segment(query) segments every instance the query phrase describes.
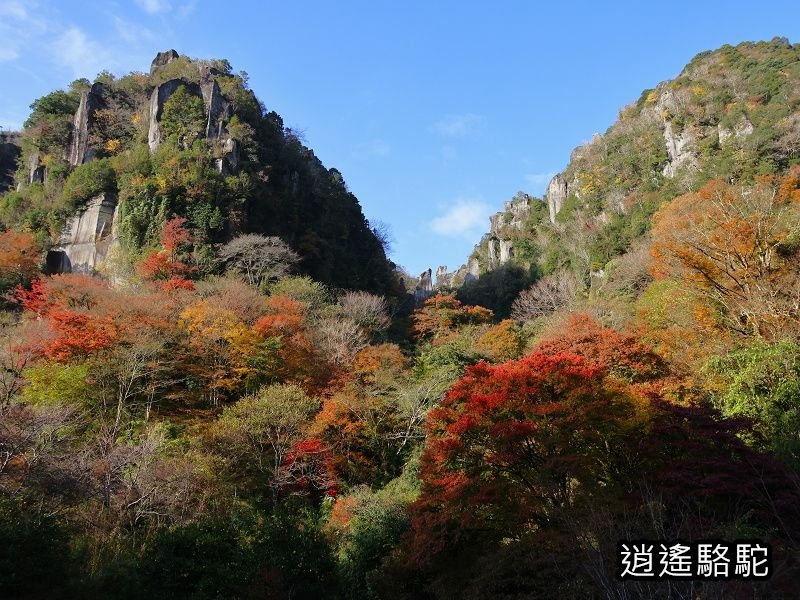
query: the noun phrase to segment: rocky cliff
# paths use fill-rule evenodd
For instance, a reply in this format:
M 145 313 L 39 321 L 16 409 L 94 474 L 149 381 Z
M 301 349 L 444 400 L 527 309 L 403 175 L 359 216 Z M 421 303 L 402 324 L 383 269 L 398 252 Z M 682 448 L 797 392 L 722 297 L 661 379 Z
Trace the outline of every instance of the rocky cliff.
M 527 223 L 533 210 L 537 209 L 542 204 L 541 200 L 521 192 L 510 201 L 504 202 L 504 210 L 491 216 L 489 220 L 490 227 L 465 264 L 453 272 L 448 272 L 446 266 L 441 266 L 437 269 L 435 282 L 430 289 L 443 289 L 461 286 L 475 281 L 482 273 L 493 270 L 513 260 L 516 256 L 515 241 L 525 235 Z
M 104 193 L 90 199 L 87 205 L 70 218 L 63 229 L 56 245 L 48 253 L 46 258 L 47 270 L 52 273 L 71 272 L 92 274 L 102 265 L 112 248 L 119 244 L 117 199 L 114 194 Z
M 104 260 L 111 246 L 119 244 L 117 224 L 119 220 L 118 202 L 115 194 L 103 194 L 92 198 L 68 220 L 56 244 L 48 256 L 48 269 L 64 272 L 94 273 Z M 220 173 L 234 171 L 239 163 L 237 143 L 227 135 L 226 123 L 233 115 L 232 105 L 224 98 L 216 79 L 220 72 L 203 65 L 198 67 L 200 84 L 184 78 L 169 79 L 154 88 L 150 96 L 148 122 L 148 144 L 151 152 L 156 152 L 163 138 L 161 119 L 164 105 L 181 86 L 191 94 L 203 100 L 205 108 L 205 124 L 204 135 L 207 140 L 216 140 L 222 143 L 223 155 L 214 161 Z M 97 82 L 81 93 L 79 105 L 73 119 L 73 126 L 69 144 L 65 150 L 70 166 L 76 167 L 92 159 L 97 151 L 90 146 L 90 132 L 99 112 L 105 108 L 103 97 L 104 85 Z M 175 50 L 158 53 L 150 66 L 151 77 L 180 56 Z M 29 183 L 42 182 L 47 175 L 37 153 L 30 166 Z
M 69 165 L 75 167 L 84 163 L 92 158 L 95 150 L 89 146 L 90 127 L 94 124 L 96 112 L 104 107 L 102 97 L 103 87 L 102 83 L 96 83 L 88 90 L 84 90 L 81 94 L 79 105 L 74 117 L 71 139 L 67 152 Z
M 248 232 L 279 236 L 288 242 L 302 258 L 300 269 L 321 281 L 336 286 L 384 291 L 395 285 L 393 267 L 339 171 L 326 168 L 274 112 L 268 112 L 247 86 L 246 73 L 235 73 L 227 60 L 194 60 L 170 50 L 156 55 L 148 74 L 134 73 L 118 78 L 104 73 L 92 84 L 80 79 L 67 90 L 54 92 L 36 101 L 22 134 L 23 153 L 8 160 L 17 160 L 16 191 L 0 199 L 0 228 L 30 227 L 51 235 L 53 247 L 48 259 L 49 270 L 97 271 L 114 245 L 133 253 L 157 243 L 162 224 L 173 215 L 185 218 L 193 233 L 195 251 L 209 257 L 232 236 Z
M 547 209 L 544 219 L 540 210 L 530 210 L 538 200 L 516 198 L 491 218 L 489 230 L 466 264 L 450 280 L 462 284 L 465 273 L 486 273 L 512 261 L 525 266 L 535 262 L 546 269 L 567 262 L 584 270 L 601 272 L 605 263 L 626 249 L 661 202 L 712 177 L 748 180 L 759 174 L 787 167 L 800 158 L 800 48 L 781 38 L 770 42 L 746 43 L 700 54 L 685 67 L 678 77 L 643 92 L 639 100 L 621 109 L 618 120 L 603 134 L 597 134 L 572 152 L 568 165 L 549 182 L 543 199 Z M 522 242 L 525 256 L 519 255 Z

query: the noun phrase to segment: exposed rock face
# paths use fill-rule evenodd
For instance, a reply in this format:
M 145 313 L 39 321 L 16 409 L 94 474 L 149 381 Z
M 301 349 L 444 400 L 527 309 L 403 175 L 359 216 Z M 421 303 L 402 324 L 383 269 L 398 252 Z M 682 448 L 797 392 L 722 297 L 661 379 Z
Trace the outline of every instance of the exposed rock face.
M 514 256 L 513 241 L 509 239 L 500 239 L 492 237 L 488 240 L 487 255 L 488 265 L 488 269 L 492 270 L 502 265 L 510 260 Z
M 513 245 L 512 240 L 499 240 L 499 262 L 501 265 L 509 261 L 514 256 Z
M 108 254 L 109 250 L 117 241 L 117 198 L 113 195 L 105 193 L 92 198 L 83 209 L 77 212 L 66 224 L 62 231 L 58 246 L 49 252 L 47 258 L 47 267 L 49 272 L 62 272 L 93 273 Z
M 480 273 L 480 265 L 479 261 L 475 256 L 468 259 L 467 264 L 462 265 L 459 269 L 452 274 L 449 275 L 450 281 L 450 285 L 455 287 L 471 283 L 479 277 Z
M 223 156 L 216 161 L 217 170 L 223 174 L 235 173 L 239 167 L 239 153 L 238 142 L 230 138 L 225 127 L 227 122 L 233 115 L 233 107 L 223 96 L 216 80 L 210 78 L 218 74 L 215 70 L 205 66 L 201 71 L 201 91 L 206 107 L 207 118 L 205 132 L 205 137 L 210 140 L 217 140 L 221 143 Z
M 437 271 L 437 287 L 444 285 L 455 287 L 470 283 L 478 279 L 483 271 L 490 271 L 497 268 L 510 261 L 515 257 L 514 241 L 518 236 L 518 232 L 523 230 L 532 210 L 532 203 L 541 201 L 524 193 L 518 193 L 513 200 L 504 202 L 503 211 L 490 216 L 490 231 L 482 240 L 486 245 L 485 256 L 480 250 L 480 245 L 476 246 L 468 261 L 453 273 L 446 273 L 446 267 L 440 267 Z
M 181 79 L 173 79 L 165 82 L 154 89 L 151 95 L 150 102 L 150 115 L 148 137 L 148 142 L 151 152 L 154 152 L 160 145 L 162 138 L 161 126 L 159 125 L 164 105 L 169 98 L 183 85 L 188 93 L 202 97 L 200 86 L 194 83 L 185 81 Z
M 487 266 L 488 270 L 492 270 L 500 265 L 499 244 L 499 239 L 493 237 L 488 240 L 487 247 Z
M 505 209 L 513 214 L 509 225 L 518 230 L 522 230 L 524 226 L 524 223 L 530 213 L 531 201 L 531 197 L 525 196 L 506 203 L 510 207 Z
M 0 132 L 0 195 L 13 185 L 14 175 L 21 152 L 19 144 L 19 134 L 15 132 Z
M 438 288 L 450 286 L 452 275 L 448 273 L 446 265 L 442 265 L 437 268 L 436 275 L 435 287 Z
M 239 142 L 230 138 L 226 138 L 223 143 L 222 148 L 224 157 L 217 161 L 218 165 L 217 166 L 219 172 L 223 174 L 236 173 L 239 168 L 240 163 Z
M 652 114 L 662 125 L 665 144 L 668 155 L 668 161 L 661 173 L 666 177 L 671 178 L 675 176 L 679 169 L 687 167 L 692 168 L 696 167 L 697 158 L 692 148 L 696 140 L 688 129 L 676 133 L 672 120 L 673 116 L 680 114 L 683 110 L 683 105 L 686 101 L 684 97 L 661 84 L 658 89 L 660 89 L 660 94 L 656 103 L 652 109 Z
M 754 129 L 753 125 L 745 115 L 741 115 L 740 119 L 732 129 L 725 128 L 720 125 L 717 126 L 719 143 L 721 146 L 725 146 L 731 139 L 739 139 L 747 137 L 753 133 Z
M 28 174 L 28 184 L 40 183 L 44 183 L 46 176 L 46 167 L 40 163 L 40 159 L 39 152 L 37 151 L 31 154 L 28 160 L 27 170 Z
M 156 151 L 162 140 L 162 133 L 160 123 L 164 105 L 175 92 L 182 86 L 191 94 L 203 98 L 206 114 L 206 124 L 204 130 L 206 139 L 219 141 L 223 156 L 215 161 L 218 171 L 225 174 L 237 172 L 239 165 L 239 144 L 228 135 L 226 124 L 233 114 L 233 107 L 224 97 L 214 77 L 217 71 L 206 67 L 201 72 L 201 84 L 197 84 L 180 79 L 167 80 L 153 90 L 150 100 L 148 142 L 151 152 Z
M 419 281 L 415 289 L 415 301 L 420 302 L 431 296 L 433 292 L 432 271 L 430 268 L 420 274 Z
M 206 106 L 207 120 L 205 131 L 205 137 L 208 139 L 220 139 L 224 137 L 225 133 L 224 125 L 231 116 L 233 112 L 229 103 L 225 100 L 215 79 L 205 81 L 201 81 L 200 89 Z
M 568 195 L 568 186 L 563 174 L 559 173 L 553 177 L 548 185 L 545 195 L 545 199 L 548 205 L 550 219 L 551 223 L 555 223 L 556 215 L 561 209 Z
M 150 75 L 152 75 L 160 68 L 168 64 L 179 57 L 179 54 L 173 49 L 163 52 L 159 52 L 153 60 L 151 64 L 150 71 Z
M 467 272 L 465 282 L 469 282 L 468 281 L 470 277 L 477 279 L 480 274 L 480 265 L 478 259 L 473 257 L 468 260 L 466 268 Z
M 95 110 L 102 106 L 102 83 L 95 83 L 90 90 L 84 91 L 81 95 L 80 103 L 73 120 L 73 131 L 67 153 L 69 163 L 73 168 L 91 159 L 94 153 L 89 147 L 89 130 L 92 123 Z
M 683 167 L 690 167 L 696 164 L 695 154 L 689 149 L 694 140 L 689 131 L 684 131 L 678 134 L 674 132 L 671 121 L 666 121 L 663 132 L 669 159 L 668 163 L 663 167 L 663 175 L 670 178 L 674 177 L 678 170 Z

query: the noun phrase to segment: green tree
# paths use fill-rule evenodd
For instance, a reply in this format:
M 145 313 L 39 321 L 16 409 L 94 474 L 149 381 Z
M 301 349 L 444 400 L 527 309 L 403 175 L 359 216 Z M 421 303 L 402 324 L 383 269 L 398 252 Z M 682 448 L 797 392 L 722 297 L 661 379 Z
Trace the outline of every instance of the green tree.
M 189 147 L 200 136 L 204 129 L 205 115 L 205 108 L 202 98 L 192 94 L 182 85 L 174 92 L 164 104 L 160 123 L 166 137 L 171 138 L 184 147 Z
M 760 344 L 732 352 L 725 356 L 712 359 L 707 369 L 721 377 L 721 388 L 714 396 L 714 404 L 726 416 L 747 418 L 753 421 L 756 435 L 747 434 L 748 441 L 759 446 L 765 446 L 786 460 L 796 469 L 800 468 L 800 346 L 792 341 L 783 341 L 773 344 Z
M 77 207 L 82 203 L 101 193 L 116 190 L 116 174 L 108 159 L 102 159 L 88 162 L 77 167 L 67 178 L 62 193 L 63 200 L 67 208 L 71 210 Z
M 215 427 L 216 438 L 223 448 L 223 453 L 245 473 L 253 476 L 256 485 L 266 474 L 273 502 L 277 503 L 280 487 L 279 474 L 293 446 L 302 439 L 308 424 L 320 407 L 319 401 L 309 396 L 299 386 L 287 384 L 263 387 L 255 394 L 247 396 L 224 410 Z

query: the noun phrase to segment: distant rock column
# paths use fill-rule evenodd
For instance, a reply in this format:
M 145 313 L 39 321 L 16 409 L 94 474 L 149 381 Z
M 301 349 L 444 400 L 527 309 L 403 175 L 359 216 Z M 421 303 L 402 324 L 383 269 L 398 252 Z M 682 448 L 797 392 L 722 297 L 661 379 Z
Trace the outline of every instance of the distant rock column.
M 555 223 L 557 214 L 561 209 L 568 194 L 568 186 L 563 174 L 560 173 L 553 177 L 548 185 L 547 190 L 545 195 L 548 206 L 550 219 L 551 223 Z
M 89 91 L 84 91 L 81 95 L 79 106 L 74 116 L 73 123 L 73 129 L 68 154 L 68 160 L 70 165 L 74 167 L 83 164 L 88 149 L 89 127 Z
M 28 184 L 40 183 L 44 183 L 46 176 L 46 167 L 40 163 L 39 151 L 35 151 L 30 157 L 28 161 Z
M 415 299 L 418 303 L 433 295 L 432 269 L 429 268 L 421 273 L 415 291 Z
M 435 287 L 439 288 L 449 286 L 451 281 L 451 275 L 448 273 L 446 265 L 442 265 L 437 268 L 436 275 Z
M 104 87 L 102 83 L 97 82 L 88 90 L 84 91 L 81 95 L 80 103 L 73 120 L 73 128 L 67 153 L 69 164 L 73 167 L 80 165 L 91 159 L 94 153 L 89 146 L 89 137 L 95 111 L 103 106 L 103 95 Z
M 150 76 L 154 75 L 157 70 L 165 66 L 174 60 L 179 58 L 179 54 L 173 49 L 163 52 L 159 52 L 151 63 L 150 72 Z

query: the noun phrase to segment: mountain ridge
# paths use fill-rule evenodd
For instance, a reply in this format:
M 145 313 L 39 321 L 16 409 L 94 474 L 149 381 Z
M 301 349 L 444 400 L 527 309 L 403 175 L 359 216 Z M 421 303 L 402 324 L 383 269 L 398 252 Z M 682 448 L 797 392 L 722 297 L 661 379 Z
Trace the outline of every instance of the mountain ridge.
M 59 255 L 48 259 L 55 269 L 95 272 L 103 267 L 109 249 L 119 246 L 133 256 L 157 242 L 161 225 L 170 217 L 186 218 L 195 237 L 195 252 L 207 263 L 217 246 L 244 232 L 282 237 L 300 256 L 299 270 L 336 287 L 385 291 L 398 288 L 393 265 L 387 258 L 382 244 L 338 170 L 326 168 L 276 113 L 268 111 L 248 86 L 246 74 L 234 72 L 227 60 L 193 60 L 171 49 L 155 56 L 148 73 L 134 73 L 118 78 L 104 71 L 93 83 L 83 79 L 35 101 L 20 136 L 16 188 L 0 200 L 0 228 L 34 231 L 43 245 Z
M 785 169 L 798 161 L 800 133 L 800 46 L 791 44 L 787 38 L 776 37 L 769 41 L 740 43 L 698 53 L 676 76 L 642 92 L 638 99 L 620 109 L 618 118 L 603 134 L 595 133 L 589 141 L 574 148 L 564 169 L 551 178 L 541 199 L 521 191 L 491 218 L 489 229 L 459 270 L 442 275 L 430 288 L 462 288 L 503 265 L 514 265 L 544 275 L 566 266 L 577 269 L 583 279 L 604 272 L 608 263 L 629 249 L 634 241 L 646 233 L 648 219 L 662 203 L 717 176 L 749 181 L 759 173 Z M 586 256 L 578 256 L 577 245 L 591 246 Z M 591 228 L 589 237 L 575 230 Z M 618 240 L 615 229 L 624 232 Z

